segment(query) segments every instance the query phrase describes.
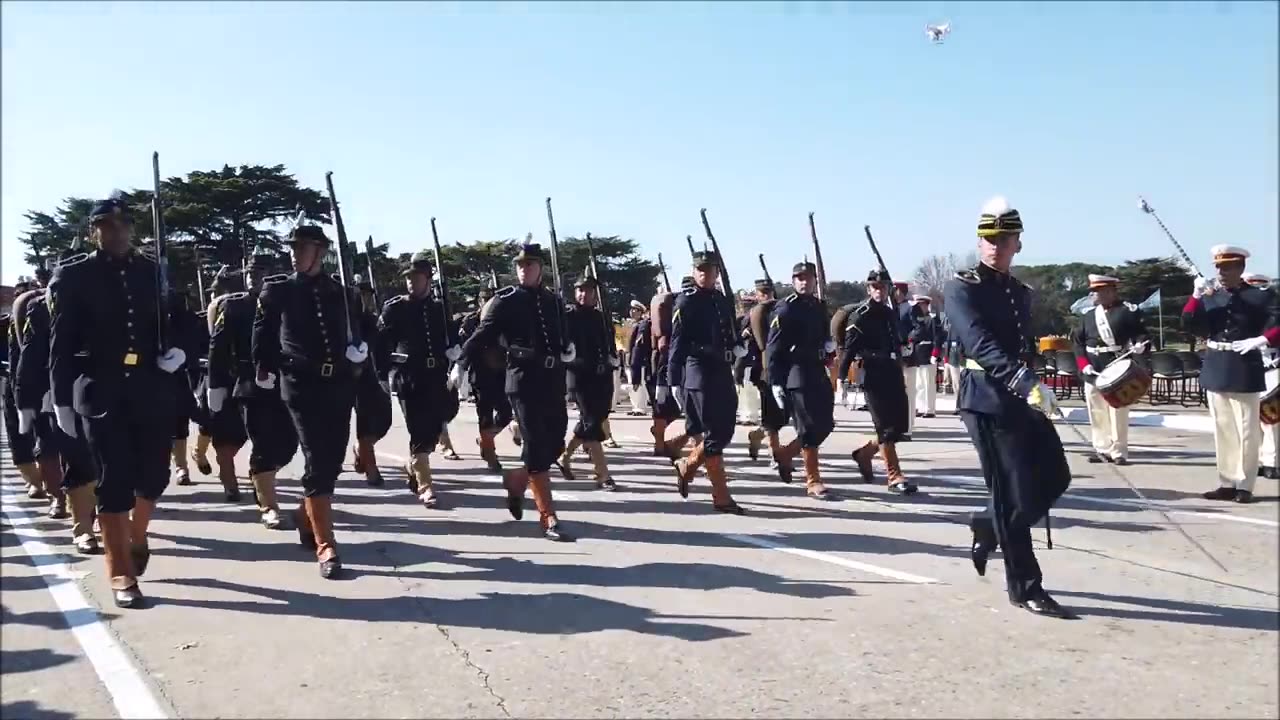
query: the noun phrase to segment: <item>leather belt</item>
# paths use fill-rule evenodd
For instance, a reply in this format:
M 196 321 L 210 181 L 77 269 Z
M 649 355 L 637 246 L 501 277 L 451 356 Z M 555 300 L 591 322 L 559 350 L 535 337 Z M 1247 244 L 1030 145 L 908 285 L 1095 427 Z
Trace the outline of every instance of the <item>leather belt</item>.
M 1219 341 L 1209 340 L 1205 342 L 1208 349 L 1222 351 L 1232 351 L 1233 349 L 1231 341 Z
M 1118 345 L 1113 345 L 1111 346 L 1099 346 L 1086 348 L 1086 352 L 1090 354 L 1117 353 L 1121 351 L 1122 347 Z

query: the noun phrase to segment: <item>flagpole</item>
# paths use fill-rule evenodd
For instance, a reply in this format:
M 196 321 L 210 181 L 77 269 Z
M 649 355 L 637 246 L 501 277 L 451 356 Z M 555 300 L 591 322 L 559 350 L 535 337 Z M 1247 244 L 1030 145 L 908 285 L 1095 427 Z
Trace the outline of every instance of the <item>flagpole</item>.
M 1162 301 L 1158 306 L 1159 328 L 1160 345 L 1161 351 L 1165 349 L 1163 330 L 1163 316 Z

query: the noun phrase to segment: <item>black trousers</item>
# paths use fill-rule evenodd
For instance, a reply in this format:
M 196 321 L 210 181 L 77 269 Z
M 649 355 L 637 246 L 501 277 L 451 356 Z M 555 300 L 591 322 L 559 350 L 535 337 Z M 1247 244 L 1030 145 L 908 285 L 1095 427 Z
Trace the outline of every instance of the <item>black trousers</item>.
M 240 398 L 227 396 L 222 407 L 217 413 L 208 413 L 202 431 L 211 438 L 212 445 L 216 448 L 234 448 L 238 451 L 249 438 L 247 431 Z
M 495 371 L 477 368 L 474 372 L 474 391 L 476 399 L 475 404 L 478 422 L 478 426 L 481 431 L 499 432 L 511 422 L 513 417 L 512 407 L 505 391 L 505 370 L 500 369 Z
M 768 384 L 762 381 L 752 381 L 759 392 L 761 405 L 761 417 L 760 426 L 766 430 L 776 432 L 787 424 L 789 408 L 780 407 L 777 403 Z
M 356 438 L 376 442 L 386 435 L 392 425 L 392 408 L 390 395 L 383 391 L 375 373 L 366 369 L 357 382 L 355 406 L 356 420 Z
M 33 451 L 36 458 L 42 459 L 51 456 L 61 454 L 64 447 L 70 439 L 57 427 L 55 416 L 51 413 L 40 412 L 37 415 L 30 433 L 34 439 Z
M 190 379 L 185 369 L 181 369 L 170 376 L 174 384 L 174 407 L 173 440 L 185 439 L 189 437 L 191 420 L 197 413 L 198 407 L 193 390 L 190 385 Z
M 656 420 L 664 420 L 668 422 L 672 422 L 680 418 L 682 414 L 679 406 L 676 400 L 669 391 L 664 401 L 659 402 L 657 391 L 657 379 L 650 375 L 646 385 L 651 401 L 651 417 Z
M 60 456 L 63 475 L 62 488 L 68 491 L 78 487 L 95 483 L 98 476 L 98 470 L 85 438 L 85 421 L 77 416 L 77 438 L 71 438 L 60 432 L 52 415 L 50 421 L 56 431 L 61 434 Z
M 574 437 L 585 442 L 603 442 L 606 438 L 603 426 L 609 415 L 613 404 L 613 388 L 611 373 L 599 374 L 587 372 L 573 372 L 571 379 L 571 392 L 579 413 L 579 418 L 573 429 Z
M 686 432 L 690 435 L 703 434 L 703 451 L 706 456 L 720 456 L 733 437 L 736 427 L 737 400 L 736 387 L 729 372 L 712 375 L 703 375 L 700 389 L 685 389 Z
M 356 380 L 349 376 L 327 378 L 286 372 L 281 374 L 282 397 L 292 419 L 305 460 L 304 474 L 301 480 L 305 497 L 326 496 L 332 494 L 343 465 L 351 432 L 351 420 L 356 394 Z
M 906 390 L 901 364 L 890 358 L 867 358 L 863 360 L 862 385 L 879 443 L 897 443 L 909 429 L 909 417 Z
M 297 452 L 299 441 L 293 419 L 278 390 L 266 390 L 257 387 L 253 392 L 236 400 L 242 419 L 242 425 L 251 444 L 249 470 L 251 474 L 277 471 L 289 463 Z
M 99 474 L 97 481 L 97 502 L 99 513 L 117 513 L 130 511 L 134 506 L 135 496 L 154 501 L 162 495 L 169 483 L 170 455 L 173 438 L 171 406 L 165 407 L 162 413 L 158 407 L 147 407 L 154 399 L 131 394 L 109 412 L 100 417 L 83 418 L 87 445 Z M 172 402 L 169 397 L 160 403 Z
M 4 378 L 3 383 L 3 420 L 13 463 L 17 465 L 24 465 L 34 463 L 36 459 L 35 450 L 35 439 L 33 433 L 19 434 L 19 420 L 11 378 Z
M 563 401 L 564 385 L 548 381 L 545 388 L 532 384 L 534 388 L 507 395 L 523 439 L 521 459 L 529 473 L 547 472 L 563 451 L 565 446 L 565 433 L 568 423 L 567 409 Z
M 448 418 L 448 412 L 452 403 L 451 394 L 447 387 L 447 377 L 443 372 L 421 371 L 404 371 L 397 369 L 393 374 L 392 380 L 410 437 L 410 455 L 433 453 Z M 484 429 L 484 416 L 481 415 L 481 428 Z M 477 413 L 481 404 L 477 400 Z
M 824 383 L 818 387 L 787 389 L 787 399 L 791 407 L 792 423 L 803 448 L 817 448 L 824 442 L 834 429 L 834 394 L 829 384 Z

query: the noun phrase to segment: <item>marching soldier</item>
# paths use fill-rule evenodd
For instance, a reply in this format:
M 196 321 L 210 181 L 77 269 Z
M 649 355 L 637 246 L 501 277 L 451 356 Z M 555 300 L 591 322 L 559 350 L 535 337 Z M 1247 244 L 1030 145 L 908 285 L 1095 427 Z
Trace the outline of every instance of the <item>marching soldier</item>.
M 358 316 L 361 324 L 361 336 L 373 350 L 370 361 L 358 376 L 355 410 L 356 420 L 356 444 L 353 450 L 355 472 L 364 474 L 368 487 L 381 487 L 384 482 L 377 465 L 376 443 L 386 435 L 392 424 L 391 394 L 388 382 L 388 374 L 391 360 L 390 349 L 381 337 L 379 325 L 380 313 L 371 281 L 356 276 Z
M 798 450 L 798 445 L 784 447 L 781 443 L 779 433 L 788 420 L 786 407 L 771 390 L 769 379 L 765 375 L 764 355 L 770 330 L 770 319 L 777 306 L 776 292 L 772 281 L 767 279 L 756 279 L 755 286 L 758 303 L 749 313 L 749 332 L 753 341 L 748 343 L 747 357 L 752 359 L 748 369 L 748 380 L 758 392 L 760 406 L 759 426 L 748 432 L 748 455 L 753 461 L 757 459 L 762 442 L 767 439 L 772 466 L 784 483 L 791 483 L 794 470 L 792 460 Z
M 1263 423 L 1261 427 L 1262 439 L 1260 444 L 1258 476 L 1271 479 L 1280 479 L 1280 423 L 1270 424 Z M 1270 347 L 1262 350 L 1265 373 L 1265 393 L 1270 392 L 1280 383 L 1280 348 Z M 1278 302 L 1274 297 L 1280 290 L 1271 286 L 1272 280 L 1264 274 L 1245 272 L 1242 277 L 1247 284 L 1270 292 L 1273 296 L 1273 302 Z
M 575 347 L 565 343 L 559 318 L 563 309 L 560 298 L 542 286 L 544 256 L 539 244 L 525 243 L 515 258 L 517 285 L 506 288 L 496 295 L 492 305 L 461 351 L 467 363 L 481 362 L 487 348 L 503 339 L 507 347 L 506 391 L 522 436 L 522 467 L 504 474 L 503 483 L 507 493 L 507 508 L 515 519 L 522 519 L 525 490 L 531 490 L 540 516 L 540 525 L 545 538 L 555 541 L 572 540 L 555 513 L 548 471 L 564 449 L 567 414 L 564 363 L 575 360 Z
M 470 364 L 470 385 L 474 392 L 479 432 L 478 442 L 481 457 L 492 472 L 501 472 L 502 468 L 496 453 L 495 438 L 506 427 L 511 424 L 512 412 L 505 390 L 507 356 L 504 348 L 496 343 L 482 349 L 478 360 Z M 483 286 L 478 293 L 478 309 L 463 319 L 460 341 L 464 342 L 472 335 L 491 306 L 494 290 Z M 518 434 L 513 426 L 513 439 L 518 439 Z
M 916 382 L 918 363 L 908 344 L 912 325 L 911 314 L 912 306 L 908 282 L 894 282 L 893 287 L 893 305 L 897 310 L 898 321 L 900 366 L 904 381 L 904 385 L 907 397 L 908 416 L 906 433 L 902 437 L 902 441 L 909 441 L 915 426 L 917 386 Z
M 206 348 L 202 377 L 197 385 L 197 393 L 200 400 L 194 419 L 197 425 L 197 435 L 195 444 L 191 450 L 191 460 L 196 463 L 197 470 L 205 476 L 212 474 L 213 470 L 207 456 L 209 448 L 213 445 L 212 428 L 214 422 L 208 404 L 209 390 L 207 342 L 201 345 Z M 206 308 L 202 313 L 206 335 L 212 336 L 214 319 L 211 315 L 215 302 L 219 297 L 236 292 L 236 283 L 232 280 L 227 267 L 223 266 L 214 277 Z M 191 485 L 190 475 L 179 474 L 177 485 Z M 238 502 L 238 498 L 229 498 L 229 500 Z
M 1208 338 L 1199 383 L 1207 392 L 1210 415 L 1213 419 L 1219 487 L 1203 494 L 1203 498 L 1248 503 L 1253 501 L 1252 489 L 1256 479 L 1260 439 L 1259 395 L 1266 388 L 1262 350 L 1280 345 L 1280 304 L 1266 291 L 1243 282 L 1242 278 L 1249 252 L 1241 247 L 1218 245 L 1211 250 L 1217 271 L 1216 283 L 1211 284 L 1202 277 L 1195 278 L 1192 296 L 1184 308 L 1182 316 L 1184 327 L 1196 336 Z
M 960 271 L 945 287 L 945 299 L 953 330 L 967 358 L 956 405 L 977 451 L 990 495 L 989 514 L 972 517 L 971 558 L 979 575 L 984 574 L 988 556 L 997 546 L 1002 549 L 1009 602 L 1038 615 L 1061 618 L 1074 617 L 1050 596 L 1042 584 L 1042 574 L 1033 549 L 1030 530 L 1048 511 L 1070 484 L 1070 473 L 1061 442 L 1049 415 L 1058 410 L 1053 393 L 1040 383 L 1028 362 L 1035 350 L 1031 326 L 1031 289 L 1008 273 L 1014 257 L 1021 248 L 1021 215 L 1002 198 L 994 198 L 984 207 L 978 223 L 978 253 L 981 263 L 971 270 Z
M 294 516 L 302 546 L 315 549 L 321 577 L 336 578 L 342 569 L 333 530 L 332 497 L 348 443 L 356 392 L 356 373 L 368 358 L 368 343 L 349 343 L 349 331 L 358 320 L 346 313 L 345 288 L 323 271 L 323 259 L 331 243 L 319 226 L 303 225 L 294 229 L 290 235 L 294 272 L 287 279 L 265 285 L 259 298 L 252 339 L 252 356 L 256 371 L 255 383 L 262 389 L 275 389 L 278 378 L 282 398 L 294 424 L 305 459 L 305 469 L 302 479 L 305 500 Z
M 379 324 L 383 342 L 391 353 L 390 384 L 399 400 L 409 434 L 411 459 L 406 469 L 410 489 L 427 508 L 435 508 L 438 501 L 431 474 L 430 455 L 436 447 L 455 402 L 447 386 L 450 363 L 461 357 L 454 326 L 445 322 L 443 303 L 432 296 L 433 253 L 420 250 L 400 273 L 405 279 L 406 293 L 390 299 L 383 307 Z
M 251 443 L 249 471 L 260 521 L 268 529 L 280 529 L 284 526 L 276 493 L 276 473 L 293 459 L 298 449 L 297 431 L 277 387 L 262 387 L 256 382 L 257 374 L 253 361 L 253 338 L 255 318 L 264 283 L 279 282 L 287 279 L 287 275 L 269 275 L 274 268 L 272 255 L 254 253 L 247 262 L 245 279 L 247 291 L 217 297 L 209 306 L 209 319 L 212 326 L 209 355 L 207 402 L 209 410 L 209 429 L 222 476 L 225 466 L 231 474 L 230 488 L 235 488 L 234 456 L 247 438 Z
M 144 573 L 151 557 L 146 533 L 157 502 L 169 482 L 169 464 L 175 403 L 173 374 L 185 363 L 185 353 L 178 347 L 162 347 L 159 320 L 155 263 L 136 252 L 131 245 L 131 225 L 123 201 L 114 198 L 95 204 L 89 215 L 91 241 L 98 248 L 84 259 L 59 265 L 50 286 L 50 372 L 56 425 L 69 437 L 78 437 L 77 417 L 83 420 L 84 434 L 98 473 L 97 490 L 98 517 L 114 599 L 118 607 L 133 608 L 145 603 L 137 581 Z
M 614 339 L 612 332 L 606 333 L 605 321 L 598 307 L 599 283 L 585 271 L 575 285 L 575 302 L 566 309 L 566 322 L 569 340 L 577 352 L 574 360 L 568 363 L 568 388 L 580 413 L 571 438 L 560 457 L 561 472 L 568 481 L 574 479 L 571 463 L 572 455 L 580 446 L 585 448 L 592 463 L 597 488 L 612 491 L 618 489 L 609 472 L 603 445 L 606 438 L 604 423 L 608 417 L 614 397 L 613 376 L 619 362 L 613 353 Z
M 839 378 L 847 378 L 849 367 L 856 358 L 861 360 L 863 392 L 873 421 L 875 436 L 851 454 L 865 483 L 874 481 L 872 461 L 878 451 L 887 467 L 887 488 L 892 492 L 905 495 L 915 493 L 917 488 L 902 472 L 896 444 L 905 439 L 910 417 L 908 403 L 909 392 L 905 385 L 900 357 L 901 341 L 899 310 L 887 303 L 889 278 L 886 272 L 872 269 L 867 278 L 868 298 L 848 314 L 844 348 L 838 366 Z
M 792 282 L 795 294 L 777 304 L 772 314 L 765 351 L 769 394 L 779 407 L 789 407 L 797 437 L 781 451 L 778 463 L 789 465 L 797 453 L 802 454 L 808 496 L 828 500 L 830 495 L 821 480 L 817 450 L 834 429 L 834 393 L 827 370 L 826 360 L 836 349 L 830 337 L 825 303 L 816 297 L 816 266 L 806 261 L 793 265 Z
M 4 422 L 10 450 L 11 459 L 24 481 L 27 497 L 34 500 L 48 499 L 41 479 L 35 453 L 35 438 L 32 431 L 22 432 L 20 417 L 15 397 L 16 369 L 20 360 L 19 325 L 10 313 L 4 316 L 6 323 L 4 350 L 8 375 L 4 387 Z M 31 282 L 20 282 L 15 285 L 15 300 L 31 289 Z
M 1097 386 L 1098 374 L 1131 345 L 1134 353 L 1141 354 L 1149 347 L 1149 339 L 1138 306 L 1120 300 L 1117 289 L 1119 278 L 1091 273 L 1088 277 L 1090 290 L 1095 294 L 1096 302 L 1093 311 L 1085 315 L 1079 327 L 1072 335 L 1073 348 L 1084 385 L 1085 398 L 1089 417 L 1094 454 L 1088 458 L 1091 463 L 1113 462 L 1118 465 L 1127 465 L 1129 408 L 1113 408 L 1103 397 Z
M 914 413 L 916 417 L 935 418 L 936 411 L 937 365 L 941 356 L 942 344 L 941 330 L 936 319 L 930 312 L 931 298 L 926 295 L 915 295 L 908 312 L 909 323 L 907 337 L 908 352 L 914 365 L 913 380 L 906 386 L 915 388 Z
M 32 287 L 17 297 L 13 304 L 13 325 L 9 341 L 9 354 L 13 371 L 13 398 L 18 409 L 18 433 L 31 439 L 36 485 L 49 499 L 48 518 L 60 519 L 68 517 L 66 496 L 62 489 L 61 446 L 60 434 L 50 415 L 52 408 L 48 394 L 48 314 L 45 290 L 37 280 Z
M 173 374 L 176 401 L 171 452 L 171 462 L 179 482 L 186 480 L 189 484 L 188 447 L 192 419 L 200 412 L 194 393 L 193 377 L 198 378 L 200 348 L 203 341 L 207 340 L 207 333 L 200 326 L 200 318 L 188 307 L 188 295 L 171 288 L 168 305 L 170 310 L 170 330 L 173 343 L 184 351 L 185 361 L 179 372 Z
M 713 507 L 720 512 L 741 515 L 746 513 L 731 497 L 723 463 L 723 451 L 735 433 L 737 400 L 732 374 L 733 360 L 746 354 L 736 332 L 732 300 L 715 288 L 720 272 L 718 255 L 711 250 L 693 254 L 695 287 L 685 290 L 676 298 L 673 316 L 668 374 L 672 392 L 686 416 L 686 434 L 702 436 L 686 457 L 676 461 L 674 466 L 679 494 L 687 499 L 690 484 L 697 471 L 704 463 L 712 488 Z
M 671 423 L 681 418 L 681 409 L 672 392 L 669 375 L 670 344 L 672 329 L 672 316 L 676 296 L 671 293 L 659 293 L 651 300 L 650 327 L 651 354 L 647 361 L 651 363 L 650 395 L 654 398 L 651 411 L 653 424 L 651 431 L 654 438 L 653 455 L 674 460 L 678 459 L 689 439 L 687 430 L 671 440 L 666 440 L 666 430 Z M 694 287 L 692 275 L 681 278 L 681 292 Z

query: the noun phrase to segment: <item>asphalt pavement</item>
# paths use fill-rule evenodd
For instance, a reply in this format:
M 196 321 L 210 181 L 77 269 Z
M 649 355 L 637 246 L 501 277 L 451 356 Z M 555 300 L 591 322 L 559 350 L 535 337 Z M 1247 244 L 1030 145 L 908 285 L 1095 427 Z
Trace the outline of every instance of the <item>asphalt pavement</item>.
M 111 605 L 102 558 L 74 555 L 66 522 L 46 519 L 4 456 L 0 714 L 5 718 L 248 717 L 1277 717 L 1280 625 L 1277 482 L 1260 478 L 1253 505 L 1205 502 L 1198 494 L 1216 485 L 1211 436 L 1161 427 L 1133 427 L 1131 467 L 1086 464 L 1081 425 L 1059 425 L 1077 475 L 1052 517 L 1052 551 L 1039 528 L 1034 537 L 1049 591 L 1082 617 L 1075 622 L 1038 618 L 1007 603 L 998 553 L 982 579 L 967 559 L 967 513 L 986 503 L 975 453 L 957 417 L 919 419 L 913 442 L 900 446 L 905 469 L 922 491 L 908 498 L 859 482 L 849 454 L 871 425 L 867 413 L 838 408 L 838 428 L 823 449 L 825 477 L 839 500 L 817 502 L 745 456 L 746 428 L 740 426 L 726 463 L 743 518 L 714 513 L 704 476 L 686 501 L 677 496 L 669 464 L 651 456 L 647 420 L 615 412 L 612 429 L 623 448 L 607 452 L 619 492 L 595 491 L 586 456 L 577 461 L 578 481 L 553 480 L 560 517 L 580 538 L 560 545 L 540 538 L 533 509 L 518 523 L 505 511 L 500 481 L 478 460 L 473 406 L 465 404 L 450 430 L 462 460 L 432 459 L 442 505 L 426 510 L 407 491 L 401 466 L 408 439 L 401 420 L 378 446 L 386 486 L 371 489 L 349 467 L 340 480 L 334 519 L 347 579 L 324 581 L 294 532 L 263 529 L 250 502 L 227 503 L 216 479 L 193 472 L 195 486 L 168 488 L 153 524 L 152 559 L 142 586 L 153 607 L 123 611 Z M 282 503 L 290 510 L 299 502 L 300 455 L 281 475 Z M 498 442 L 503 462 L 514 463 L 519 452 L 505 432 Z

